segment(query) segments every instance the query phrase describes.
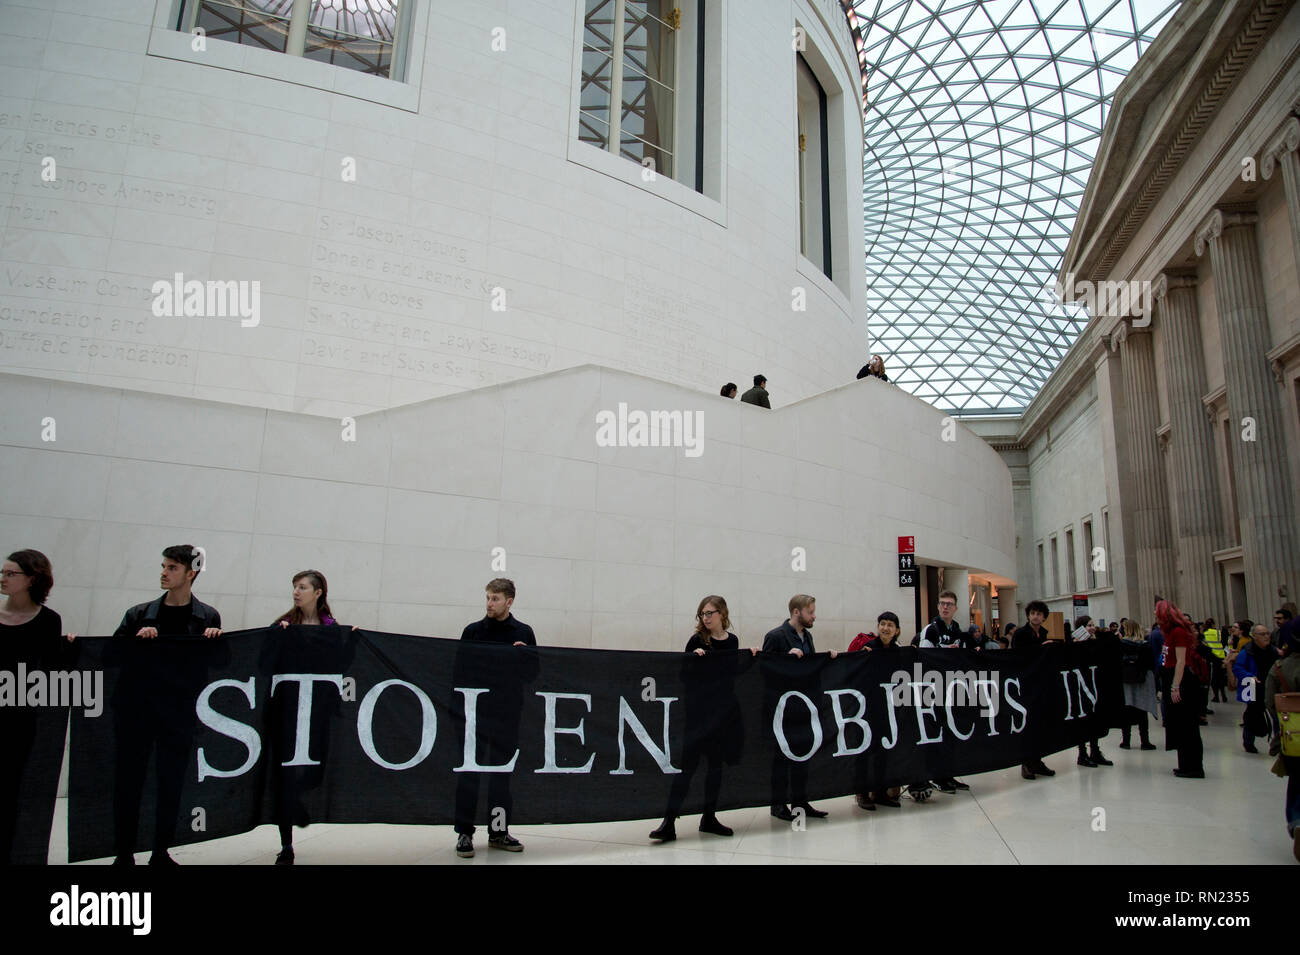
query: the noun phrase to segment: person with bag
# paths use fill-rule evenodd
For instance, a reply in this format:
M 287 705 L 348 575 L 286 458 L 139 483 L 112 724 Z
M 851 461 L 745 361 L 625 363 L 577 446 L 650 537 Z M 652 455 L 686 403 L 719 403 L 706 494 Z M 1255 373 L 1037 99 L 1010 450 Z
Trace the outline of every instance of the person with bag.
M 1177 750 L 1179 766 L 1172 771 L 1178 778 L 1204 778 L 1203 745 L 1200 734 L 1200 716 L 1205 707 L 1210 669 L 1197 650 L 1193 624 L 1187 616 L 1170 601 L 1157 597 L 1155 607 L 1157 620 L 1165 637 L 1162 672 L 1165 690 L 1166 750 Z
M 1273 731 L 1271 715 L 1265 705 L 1261 684 L 1272 669 L 1278 658 L 1278 653 L 1272 645 L 1269 632 L 1263 624 L 1256 624 L 1251 633 L 1253 642 L 1240 651 L 1233 665 L 1234 673 L 1238 682 L 1237 701 L 1246 703 L 1242 724 L 1243 729 L 1242 738 L 1244 751 L 1256 754 L 1255 737 L 1271 738 Z
M 1292 840 L 1294 857 L 1300 863 L 1300 625 L 1292 622 L 1284 626 L 1281 633 L 1282 655 L 1267 676 L 1265 692 L 1265 706 L 1272 713 L 1278 732 L 1270 746 L 1270 753 L 1279 756 L 1288 781 L 1285 806 L 1288 834 Z
M 1142 635 L 1136 621 L 1131 619 L 1126 622 L 1121 642 L 1122 656 L 1121 676 L 1124 686 L 1125 703 L 1124 724 L 1121 728 L 1122 738 L 1120 749 L 1131 749 L 1131 730 L 1135 724 L 1138 728 L 1141 750 L 1156 750 L 1156 746 L 1150 742 L 1148 727 L 1148 713 L 1158 718 L 1159 714 L 1155 669 L 1156 660 L 1149 643 Z

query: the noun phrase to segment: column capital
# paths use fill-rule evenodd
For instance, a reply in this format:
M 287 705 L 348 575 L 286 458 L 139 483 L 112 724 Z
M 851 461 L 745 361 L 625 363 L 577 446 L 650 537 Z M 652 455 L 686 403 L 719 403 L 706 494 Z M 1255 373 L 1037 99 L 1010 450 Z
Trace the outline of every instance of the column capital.
M 1277 162 L 1287 154 L 1300 148 L 1300 120 L 1293 116 L 1286 120 L 1268 143 L 1262 153 L 1260 171 L 1263 180 L 1270 180 Z
M 1198 284 L 1194 275 L 1186 275 L 1168 272 L 1160 272 L 1151 284 L 1152 296 L 1156 301 L 1162 301 L 1170 289 L 1193 288 Z
M 1198 257 L 1203 255 L 1209 242 L 1220 237 L 1226 229 L 1253 225 L 1258 219 L 1256 213 L 1229 211 L 1216 208 L 1209 214 L 1196 231 L 1194 241 L 1195 252 Z

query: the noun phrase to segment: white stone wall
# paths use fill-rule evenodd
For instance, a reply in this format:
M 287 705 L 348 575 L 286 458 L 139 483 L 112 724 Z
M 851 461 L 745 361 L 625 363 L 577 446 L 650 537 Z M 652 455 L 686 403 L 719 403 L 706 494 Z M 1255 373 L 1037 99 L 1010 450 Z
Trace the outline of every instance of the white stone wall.
M 161 548 L 181 542 L 205 546 L 210 562 L 194 588 L 231 629 L 265 625 L 290 607 L 291 575 L 309 567 L 325 572 L 339 619 L 364 627 L 450 637 L 482 613 L 482 586 L 493 576 L 493 548 L 505 548 L 506 570 L 520 588 L 515 610 L 548 645 L 672 650 L 685 642 L 698 601 L 711 592 L 728 598 L 735 628 L 749 644 L 784 619 L 788 597 L 801 591 L 818 597 L 817 645 L 842 648 L 886 608 L 910 617 L 911 592 L 897 588 L 896 537 L 915 534 L 918 559 L 1015 579 L 1015 553 L 1010 480 L 999 456 L 963 426 L 946 442 L 939 412 L 891 385 L 865 379 L 772 412 L 620 371 L 586 366 L 356 417 L 355 442 L 344 441 L 339 420 L 22 376 L 0 375 L 0 482 L 5 551 L 34 546 L 53 560 L 56 583 L 49 601 L 71 631 L 110 633 L 128 605 L 154 597 Z M 703 415 L 702 453 L 690 458 L 678 447 L 597 447 L 595 415 L 623 403 L 631 410 L 699 410 Z M 56 420 L 55 441 L 41 440 L 45 418 Z M 806 550 L 806 570 L 792 570 L 796 547 Z
M 710 5 L 719 95 L 706 135 L 717 194 L 711 199 L 663 176 L 646 184 L 638 166 L 577 142 L 576 111 L 582 4 L 574 0 L 531 0 L 527 3 L 432 0 L 416 4 L 409 81 L 398 83 L 213 38 L 197 53 L 187 35 L 173 32 L 175 0 L 2 0 L 0 21 L 0 371 L 333 417 L 392 407 L 591 362 L 646 374 L 706 392 L 765 373 L 778 405 L 848 382 L 866 358 L 861 206 L 854 170 L 861 170 L 860 77 L 843 16 L 826 0 L 752 4 L 729 0 Z M 832 282 L 798 255 L 793 28 L 797 22 L 840 83 L 837 169 L 850 171 L 844 206 L 834 211 L 841 251 Z M 261 282 L 261 322 L 247 329 L 236 319 L 158 318 L 151 313 L 152 284 L 180 272 L 188 279 Z M 794 287 L 806 290 L 807 311 L 791 311 Z M 56 160 L 56 181 L 40 178 L 46 155 Z M 493 28 L 505 28 L 506 51 L 491 49 Z M 492 289 L 504 289 L 505 311 L 493 311 Z M 356 181 L 343 181 L 346 159 L 356 162 Z

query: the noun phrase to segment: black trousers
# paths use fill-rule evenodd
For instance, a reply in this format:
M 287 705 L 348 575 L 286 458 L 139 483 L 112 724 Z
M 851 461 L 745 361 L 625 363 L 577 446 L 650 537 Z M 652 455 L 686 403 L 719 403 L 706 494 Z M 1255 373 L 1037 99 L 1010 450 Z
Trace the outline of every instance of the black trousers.
M 1200 734 L 1200 718 L 1206 704 L 1206 686 L 1198 681 L 1189 671 L 1185 671 L 1180 688 L 1180 702 L 1173 702 L 1171 698 L 1172 669 L 1166 680 L 1165 724 L 1166 730 L 1166 750 L 1175 749 L 1178 755 L 1178 769 L 1184 773 L 1203 773 L 1203 745 Z

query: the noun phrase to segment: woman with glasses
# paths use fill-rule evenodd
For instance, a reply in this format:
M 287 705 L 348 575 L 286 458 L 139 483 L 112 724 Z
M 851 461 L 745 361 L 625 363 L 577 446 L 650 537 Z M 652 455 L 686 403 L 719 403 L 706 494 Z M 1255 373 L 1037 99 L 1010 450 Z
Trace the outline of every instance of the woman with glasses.
M 676 840 L 675 823 L 701 759 L 707 758 L 703 812 L 699 826 L 701 832 L 727 837 L 732 836 L 734 831 L 717 820 L 716 809 L 721 786 L 723 764 L 736 764 L 742 755 L 743 741 L 739 704 L 734 694 L 734 682 L 740 661 L 738 636 L 728 631 L 731 623 L 725 598 L 710 594 L 702 599 L 697 609 L 695 630 L 686 644 L 685 652 L 691 655 L 684 667 L 686 740 L 683 749 L 682 771 L 675 776 L 664 821 L 648 838 L 662 843 Z M 699 658 L 719 657 L 716 663 Z M 751 657 L 758 649 L 750 648 Z

